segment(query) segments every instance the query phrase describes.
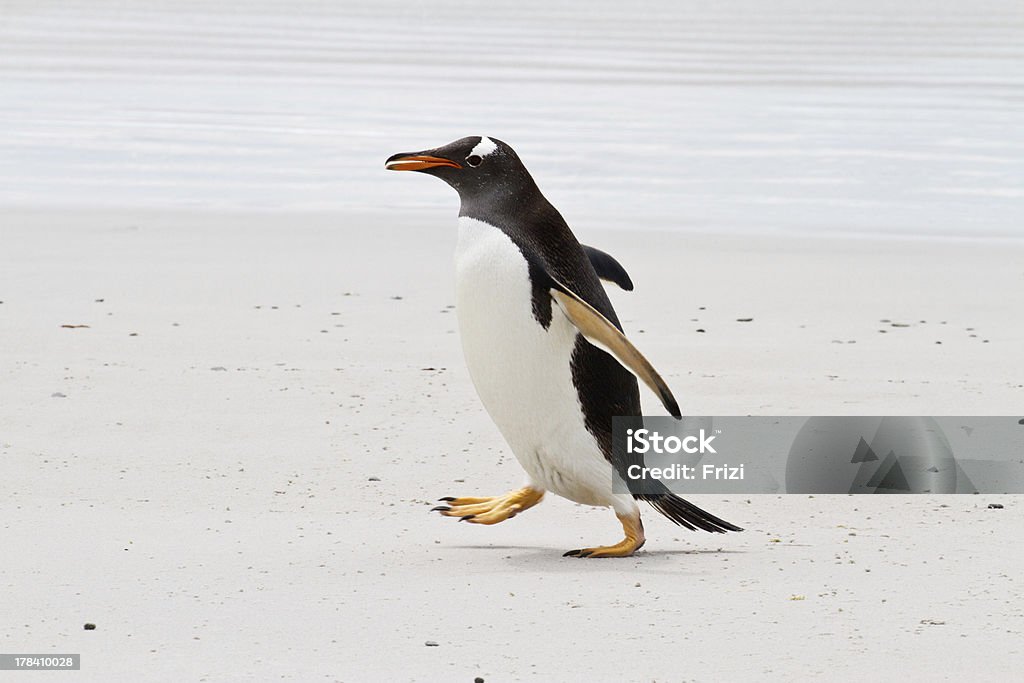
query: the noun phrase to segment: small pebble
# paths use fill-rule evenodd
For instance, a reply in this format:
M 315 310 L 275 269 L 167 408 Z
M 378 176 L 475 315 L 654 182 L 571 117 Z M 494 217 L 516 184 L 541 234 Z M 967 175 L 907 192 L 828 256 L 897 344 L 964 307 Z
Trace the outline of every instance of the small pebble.
M 425 642 L 425 646 L 430 647 L 438 647 L 439 645 L 440 644 L 435 641 L 431 641 L 429 640 Z
M 85 623 L 84 626 L 84 630 L 95 630 L 97 626 L 93 623 Z
M 381 481 L 380 477 L 372 476 L 368 478 L 368 481 L 374 482 Z
M 1003 509 L 1005 505 L 998 503 L 990 503 L 988 506 L 989 509 Z
M 753 321 L 753 318 L 739 318 L 738 317 L 737 322 L 749 322 Z

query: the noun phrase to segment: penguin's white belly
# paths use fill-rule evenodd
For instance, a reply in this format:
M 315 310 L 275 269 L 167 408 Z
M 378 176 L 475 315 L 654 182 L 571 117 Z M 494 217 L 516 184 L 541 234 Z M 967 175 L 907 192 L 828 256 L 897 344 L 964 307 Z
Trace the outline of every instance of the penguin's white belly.
M 456 304 L 463 348 L 470 375 L 482 402 L 534 484 L 577 502 L 593 505 L 612 505 L 611 468 L 593 436 L 586 430 L 581 405 L 572 379 L 571 358 L 577 337 L 577 330 L 553 302 L 551 325 L 545 330 L 534 316 L 528 265 L 519 248 L 501 230 L 475 219 L 460 217 L 458 246 L 456 253 Z

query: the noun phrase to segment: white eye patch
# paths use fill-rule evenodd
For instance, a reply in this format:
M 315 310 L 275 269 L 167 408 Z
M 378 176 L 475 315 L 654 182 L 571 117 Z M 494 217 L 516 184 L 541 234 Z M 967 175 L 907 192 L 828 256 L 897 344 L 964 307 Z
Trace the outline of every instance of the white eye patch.
M 494 141 L 487 137 L 481 136 L 480 142 L 471 150 L 470 155 L 476 155 L 481 157 L 485 157 L 497 149 L 497 145 Z

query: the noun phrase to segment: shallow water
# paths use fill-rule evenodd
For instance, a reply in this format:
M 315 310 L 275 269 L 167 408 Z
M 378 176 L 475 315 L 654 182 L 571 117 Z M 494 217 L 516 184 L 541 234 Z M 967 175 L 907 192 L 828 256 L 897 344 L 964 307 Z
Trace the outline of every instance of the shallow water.
M 1024 235 L 1024 2 L 882 2 L 878 0 L 623 3 L 423 2 L 13 2 L 0 0 L 0 205 L 310 209 L 455 209 L 455 194 L 433 179 L 384 172 L 383 161 L 391 153 L 432 147 L 468 134 L 490 134 L 515 146 L 547 194 L 575 226 L 734 232 L 802 232 L 979 236 Z

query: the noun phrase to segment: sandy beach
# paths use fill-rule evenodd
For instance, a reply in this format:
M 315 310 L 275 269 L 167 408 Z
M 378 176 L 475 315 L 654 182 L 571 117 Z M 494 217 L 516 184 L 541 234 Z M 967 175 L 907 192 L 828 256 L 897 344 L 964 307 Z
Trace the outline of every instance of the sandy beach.
M 496 527 L 470 527 L 427 512 L 440 495 L 496 494 L 521 481 L 521 471 L 478 402 L 461 358 L 453 306 L 451 212 L 282 214 L 167 211 L 22 211 L 6 211 L 0 270 L 0 457 L 3 463 L 0 582 L 6 592 L 2 637 L 6 651 L 81 652 L 83 665 L 73 680 L 653 680 L 792 679 L 875 680 L 1007 680 L 1020 670 L 1024 509 L 1010 496 L 701 496 L 696 502 L 748 529 L 723 537 L 685 532 L 648 512 L 648 546 L 631 560 L 582 561 L 560 556 L 565 549 L 618 536 L 612 514 L 550 497 L 537 509 Z M 1024 306 L 1020 244 L 589 231 L 577 226 L 579 238 L 614 253 L 634 276 L 636 292 L 612 294 L 629 333 L 661 369 L 689 414 L 1000 414 L 1022 402 L 1019 363 L 1024 327 L 1012 312 Z M 655 398 L 643 395 L 648 412 L 661 414 Z
M 540 507 L 494 527 L 464 525 L 429 511 L 443 495 L 498 495 L 522 483 L 523 472 L 480 404 L 463 361 L 453 304 L 457 195 L 435 179 L 384 171 L 385 158 L 475 134 L 511 144 L 581 241 L 613 254 L 630 272 L 636 291 L 609 290 L 627 334 L 663 374 L 687 416 L 1024 416 L 1024 68 L 1024 9 L 1018 0 L 935 3 L 837 0 L 525 3 L 499 0 L 470 7 L 461 0 L 35 2 L 7 0 L 0 12 L 0 653 L 81 653 L 81 671 L 39 676 L 70 681 L 538 681 L 1005 681 L 1018 679 L 1024 659 L 1024 507 L 1014 495 L 698 495 L 693 501 L 747 531 L 723 536 L 687 532 L 645 509 L 647 544 L 635 557 L 613 561 L 562 558 L 564 550 L 618 541 L 621 529 L 612 513 L 549 496 Z M 643 392 L 646 413 L 664 415 L 655 396 Z

